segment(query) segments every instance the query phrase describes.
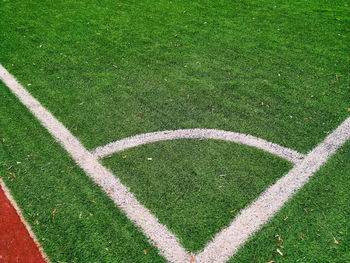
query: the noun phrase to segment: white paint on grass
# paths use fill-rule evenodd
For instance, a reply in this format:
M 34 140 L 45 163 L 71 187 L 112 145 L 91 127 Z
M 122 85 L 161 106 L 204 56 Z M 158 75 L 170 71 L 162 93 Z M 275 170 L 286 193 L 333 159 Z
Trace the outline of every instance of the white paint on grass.
M 78 164 L 95 182 L 101 186 L 118 207 L 122 209 L 130 220 L 140 227 L 153 244 L 159 248 L 160 252 L 169 262 L 178 263 L 198 262 L 207 263 L 224 263 L 256 232 L 274 216 L 282 207 L 336 151 L 340 147 L 350 138 L 350 116 L 320 144 L 304 157 L 295 151 L 273 144 L 249 135 L 241 135 L 224 131 L 193 129 L 197 132 L 196 136 L 206 136 L 211 139 L 222 139 L 226 133 L 231 134 L 236 142 L 260 148 L 278 155 L 296 164 L 288 173 L 271 186 L 250 205 L 239 213 L 227 228 L 222 231 L 200 252 L 194 255 L 186 251 L 180 244 L 177 238 L 164 225 L 160 224 L 156 217 L 146 208 L 136 200 L 132 193 L 107 169 L 98 162 L 98 158 L 102 157 L 117 150 L 135 147 L 135 143 L 143 144 L 141 139 L 144 135 L 146 143 L 153 142 L 155 134 L 161 134 L 160 138 L 166 138 L 171 135 L 176 137 L 178 131 L 169 131 L 136 136 L 118 141 L 96 149 L 94 154 L 90 153 L 63 125 L 34 98 L 0 65 L 0 78 L 20 100 L 36 117 L 58 142 L 62 145 Z M 182 135 L 190 136 L 187 130 L 180 130 Z M 246 143 L 242 138 L 250 139 Z M 216 132 L 221 132 L 220 136 Z
M 50 263 L 48 258 L 40 244 L 38 240 L 27 221 L 25 219 L 20 208 L 19 208 L 10 191 L 5 184 L 2 178 L 0 178 L 0 189 L 1 187 L 5 194 L 5 195 L 10 202 L 13 207 L 16 211 L 21 221 L 24 225 L 30 236 L 38 248 L 41 255 L 44 260 L 48 263 Z
M 110 154 L 145 144 L 168 140 L 185 139 L 215 139 L 238 143 L 258 148 L 276 155 L 289 161 L 295 164 L 299 163 L 304 157 L 304 155 L 295 151 L 267 141 L 250 135 L 222 130 L 210 129 L 182 129 L 178 130 L 172 130 L 148 133 L 125 138 L 97 148 L 92 153 L 98 158 L 102 158 Z

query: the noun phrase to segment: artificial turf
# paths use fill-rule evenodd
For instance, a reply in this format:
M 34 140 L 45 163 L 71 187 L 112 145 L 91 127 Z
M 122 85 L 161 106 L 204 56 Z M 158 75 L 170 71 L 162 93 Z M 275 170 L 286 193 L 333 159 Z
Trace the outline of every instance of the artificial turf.
M 111 141 L 146 132 L 185 128 L 214 128 L 251 134 L 305 153 L 310 150 L 349 115 L 350 101 L 349 72 L 350 48 L 350 14 L 348 1 L 149 1 L 3 1 L 0 6 L 2 17 L 0 24 L 0 62 L 44 105 L 78 137 L 89 150 Z M 3 163 L 1 173 L 53 262 L 159 262 L 163 260 L 141 234 L 86 177 L 64 152 L 5 87 L 1 84 L 1 130 Z M 136 194 L 147 205 L 180 236 L 182 243 L 191 250 L 198 250 L 223 225 L 229 221 L 229 211 L 244 207 L 267 186 L 289 169 L 287 163 L 258 150 L 230 143 L 180 140 L 144 146 L 129 150 L 104 161 Z M 344 246 L 346 239 L 336 235 L 337 230 L 349 236 L 348 214 L 344 186 L 350 184 L 347 164 L 348 148 L 344 148 L 283 211 L 241 250 L 234 262 L 294 261 L 311 262 L 319 258 L 326 262 L 344 262 L 350 250 Z M 298 219 L 300 208 L 319 204 L 319 211 L 330 211 L 322 220 L 322 213 L 309 213 Z M 283 257 L 276 253 L 276 234 L 282 235 L 284 245 L 291 244 Z M 338 243 L 330 240 L 322 222 L 328 222 Z M 334 184 L 334 194 L 321 194 L 325 183 Z M 297 237 L 301 229 L 307 229 L 311 243 Z M 241 186 L 253 186 L 249 195 L 236 190 Z M 202 196 L 196 195 L 197 188 L 187 185 L 204 186 Z M 222 189 L 216 187 L 221 179 L 229 181 Z M 84 215 L 94 214 L 82 223 L 79 211 Z M 282 213 L 294 215 L 282 221 Z M 166 209 L 181 211 L 172 216 Z M 183 190 L 193 191 L 188 199 Z M 86 200 L 99 200 L 98 206 Z M 66 204 L 59 218 L 61 203 Z M 267 175 L 260 179 L 258 170 Z M 216 212 L 226 208 L 223 216 Z M 207 196 L 215 200 L 206 203 Z M 167 192 L 170 182 L 174 188 Z M 248 185 L 246 179 L 253 176 Z

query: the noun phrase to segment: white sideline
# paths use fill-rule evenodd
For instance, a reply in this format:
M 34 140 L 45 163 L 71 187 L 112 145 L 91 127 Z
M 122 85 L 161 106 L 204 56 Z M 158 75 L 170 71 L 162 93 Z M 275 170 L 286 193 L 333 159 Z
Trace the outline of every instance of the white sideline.
M 47 263 L 50 263 L 49 259 L 45 253 L 41 245 L 33 231 L 28 223 L 25 219 L 21 211 L 13 197 L 10 191 L 7 187 L 2 178 L 0 178 L 0 189 L 1 187 L 5 194 L 5 195 L 12 205 L 16 211 L 22 223 L 23 223 L 29 234 L 32 239 L 37 246 L 42 257 Z
M 98 147 L 91 153 L 98 158 L 102 158 L 110 154 L 145 144 L 150 143 L 168 140 L 185 139 L 183 138 L 192 139 L 214 139 L 228 141 L 246 145 L 258 148 L 276 155 L 289 161 L 296 164 L 302 160 L 305 156 L 300 153 L 295 151 L 253 136 L 234 132 L 212 129 L 182 129 L 178 130 L 172 130 L 148 133 L 125 138 L 114 142 L 109 143 L 104 146 Z
M 308 180 L 329 158 L 341 146 L 350 138 L 350 116 L 321 143 L 296 164 L 288 173 L 271 186 L 250 205 L 238 214 L 230 225 L 217 235 L 202 251 L 195 255 L 188 252 L 181 246 L 176 237 L 164 225 L 160 224 L 156 217 L 146 208 L 138 202 L 131 192 L 107 169 L 99 163 L 97 158 L 84 147 L 68 130 L 65 126 L 61 123 L 21 86 L 7 70 L 0 65 L 0 78 L 19 99 L 35 116 L 57 141 L 61 144 L 77 163 L 110 197 L 136 225 L 140 227 L 153 244 L 158 247 L 161 253 L 169 262 L 176 263 L 196 262 L 209 263 L 225 263 L 238 249 L 242 245 L 272 217 L 294 193 L 304 185 Z

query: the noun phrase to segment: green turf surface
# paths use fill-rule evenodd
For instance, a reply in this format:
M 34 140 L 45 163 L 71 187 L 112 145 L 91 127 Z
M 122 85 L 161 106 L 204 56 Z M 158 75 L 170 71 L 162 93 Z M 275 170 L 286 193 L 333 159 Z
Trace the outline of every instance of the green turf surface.
M 8 1 L 0 4 L 0 62 L 44 105 L 78 137 L 89 150 L 118 139 L 145 132 L 185 128 L 212 128 L 251 134 L 305 153 L 310 150 L 349 115 L 350 101 L 349 72 L 350 50 L 350 11 L 348 1 L 141 1 Z M 9 92 L 5 86 L 1 85 L 1 133 L 4 159 L 1 172 L 53 262 L 158 262 L 162 260 L 139 232 L 83 174 L 66 154 Z M 178 234 L 186 247 L 197 251 L 229 218 L 228 211 L 242 207 L 288 169 L 284 161 L 250 148 L 226 143 L 181 140 L 138 147 L 113 156 L 104 161 L 152 210 Z M 273 260 L 277 262 L 312 262 L 316 257 L 326 262 L 343 262 L 350 250 L 344 246 L 349 233 L 347 197 L 342 191 L 349 185 L 347 161 L 348 153 L 346 146 L 319 175 L 256 237 L 237 255 L 237 262 L 261 262 Z M 204 186 L 202 195 L 196 195 L 194 187 L 189 199 L 181 190 L 187 185 Z M 276 251 L 276 234 L 282 235 L 286 255 L 280 258 Z M 247 195 L 237 190 L 241 185 L 252 187 Z M 83 215 L 95 214 L 82 222 L 78 217 L 81 211 Z M 221 179 L 228 181 L 224 188 L 216 189 Z M 221 194 L 212 202 L 204 203 L 207 196 L 215 196 Z M 180 208 L 181 212 L 171 217 L 166 209 L 173 211 Z M 335 186 L 328 192 L 324 190 L 324 182 Z M 287 221 L 281 220 L 283 213 L 293 215 Z M 248 184 L 245 180 L 250 171 L 254 179 Z M 308 206 L 315 211 L 300 215 Z M 336 245 L 328 232 L 341 241 Z M 305 231 L 305 240 L 299 239 L 299 232 Z M 262 171 L 267 177 L 259 178 L 257 171 Z M 11 178 L 11 169 L 16 169 L 16 177 Z M 216 213 L 224 208 L 226 212 L 221 216 Z M 60 217 L 60 202 L 65 204 Z M 165 192 L 171 182 L 173 191 Z M 223 178 L 216 177 L 222 173 L 229 174 Z M 166 178 L 164 185 L 158 174 Z M 277 167 L 267 167 L 272 161 Z M 126 153 L 130 158 L 119 158 Z M 97 206 L 89 199 L 99 201 Z M 58 211 L 52 218 L 53 208 Z M 146 157 L 155 158 L 150 163 Z M 152 184 L 158 191 L 151 191 Z M 336 234 L 343 231 L 345 237 Z M 33 153 L 36 158 L 26 157 Z

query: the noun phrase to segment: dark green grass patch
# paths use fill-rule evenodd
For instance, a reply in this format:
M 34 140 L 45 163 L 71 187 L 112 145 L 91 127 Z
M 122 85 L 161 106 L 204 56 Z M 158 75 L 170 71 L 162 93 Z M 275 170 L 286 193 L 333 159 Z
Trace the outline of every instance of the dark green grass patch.
M 129 186 L 131 190 L 145 206 L 158 216 L 161 222 L 176 234 L 186 248 L 193 252 L 201 250 L 210 239 L 223 228 L 227 226 L 237 213 L 252 202 L 263 190 L 292 167 L 287 161 L 257 149 L 228 142 L 208 140 L 193 140 L 186 139 L 175 141 L 170 141 L 155 143 L 120 152 L 102 162 L 112 169 L 125 185 Z

